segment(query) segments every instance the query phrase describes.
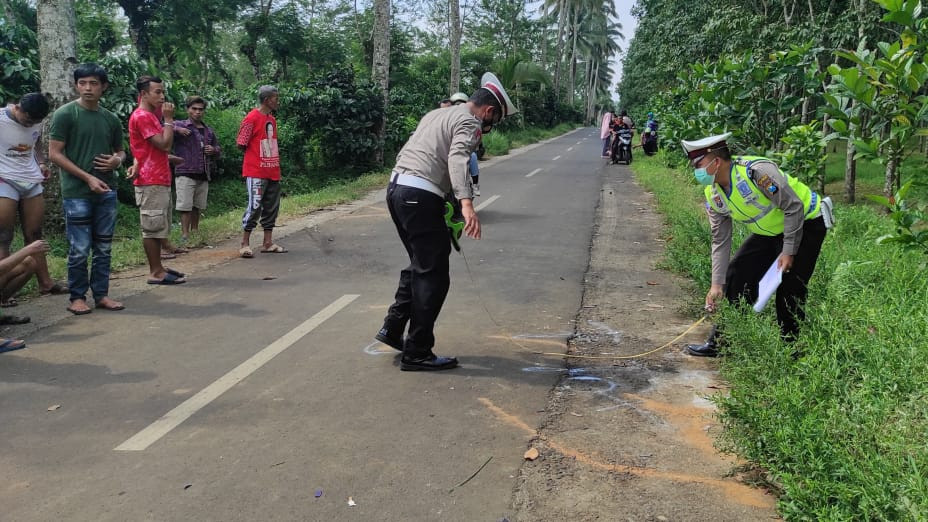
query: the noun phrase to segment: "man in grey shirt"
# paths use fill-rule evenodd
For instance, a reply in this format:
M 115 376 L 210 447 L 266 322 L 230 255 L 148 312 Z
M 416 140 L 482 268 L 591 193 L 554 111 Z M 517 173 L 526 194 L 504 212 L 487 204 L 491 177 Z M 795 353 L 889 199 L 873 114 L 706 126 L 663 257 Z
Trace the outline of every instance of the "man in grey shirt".
M 444 217 L 446 195 L 451 193 L 459 200 L 465 224 L 464 232 L 475 240 L 481 237 L 480 223 L 473 205 L 473 189 L 468 171 L 468 160 L 477 143 L 477 130 L 487 132 L 505 117 L 514 114 L 516 110 L 498 79 L 489 72 L 482 77 L 481 85 L 466 104 L 431 111 L 423 117 L 412 136 L 399 153 L 387 192 L 387 206 L 411 262 L 401 272 L 395 299 L 375 339 L 403 352 L 400 369 L 406 371 L 452 369 L 459 363 L 455 357 L 439 357 L 432 352 L 435 341 L 433 329 L 450 285 L 449 262 L 451 239 Z M 408 323 L 408 336 L 403 336 Z

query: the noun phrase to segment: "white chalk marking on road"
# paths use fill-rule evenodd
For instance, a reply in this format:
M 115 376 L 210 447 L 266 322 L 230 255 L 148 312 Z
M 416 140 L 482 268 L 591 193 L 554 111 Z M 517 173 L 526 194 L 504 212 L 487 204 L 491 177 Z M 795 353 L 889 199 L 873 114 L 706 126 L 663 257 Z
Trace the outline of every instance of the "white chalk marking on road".
M 536 174 L 542 170 L 541 168 L 537 168 L 531 172 L 525 176 L 525 177 L 529 178 Z
M 114 449 L 116 451 L 143 451 L 194 414 L 298 341 L 360 296 L 356 294 L 346 294 L 293 329 L 239 365 L 135 435 Z
M 552 161 L 555 161 L 561 158 L 561 156 L 559 155 L 552 158 Z
M 567 150 L 567 152 L 569 152 L 573 150 L 573 147 L 569 147 Z
M 501 197 L 498 195 L 494 195 L 489 198 L 476 207 L 475 206 L 475 211 L 479 211 L 485 208 L 495 201 Z

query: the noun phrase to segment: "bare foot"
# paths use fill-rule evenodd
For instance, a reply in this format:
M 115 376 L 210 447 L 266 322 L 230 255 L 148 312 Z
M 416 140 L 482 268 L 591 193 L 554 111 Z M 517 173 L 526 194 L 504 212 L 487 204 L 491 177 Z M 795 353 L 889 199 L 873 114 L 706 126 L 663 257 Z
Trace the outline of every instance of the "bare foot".
M 107 297 L 101 299 L 96 301 L 95 306 L 97 308 L 113 311 L 123 310 L 126 307 L 120 302 Z

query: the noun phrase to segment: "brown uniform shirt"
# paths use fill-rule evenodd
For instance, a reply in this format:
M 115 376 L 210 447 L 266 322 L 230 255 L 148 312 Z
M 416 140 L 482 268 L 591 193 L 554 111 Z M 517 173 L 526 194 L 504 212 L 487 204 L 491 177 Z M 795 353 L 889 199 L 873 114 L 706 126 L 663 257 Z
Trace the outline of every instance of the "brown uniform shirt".
M 456 106 L 432 110 L 422 118 L 413 134 L 398 154 L 394 171 L 400 173 L 424 178 L 436 185 L 446 194 L 452 191 L 457 199 L 472 199 L 473 195 L 468 168 L 470 156 L 477 144 L 477 133 L 481 126 L 481 121 L 470 113 L 467 103 Z
M 751 164 L 756 177 L 767 175 L 779 189 L 774 194 L 764 190 L 764 195 L 776 206 L 784 212 L 784 236 L 782 254 L 795 255 L 798 251 L 801 242 L 805 217 L 805 210 L 802 201 L 789 184 L 787 178 L 774 163 L 767 161 L 759 161 Z M 710 209 L 708 213 L 712 235 L 712 283 L 724 286 L 731 253 L 732 231 L 732 220 L 730 215 L 724 215 Z

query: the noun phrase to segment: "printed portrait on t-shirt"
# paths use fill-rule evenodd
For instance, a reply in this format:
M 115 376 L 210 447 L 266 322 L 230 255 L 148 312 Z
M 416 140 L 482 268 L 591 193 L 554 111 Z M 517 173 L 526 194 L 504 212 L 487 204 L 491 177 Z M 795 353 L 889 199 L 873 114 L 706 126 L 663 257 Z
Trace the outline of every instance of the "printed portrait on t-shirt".
M 277 138 L 274 132 L 274 126 L 272 122 L 268 121 L 265 125 L 265 132 L 266 138 L 262 140 L 260 144 L 261 157 L 262 161 L 266 158 L 276 158 L 279 156 Z

